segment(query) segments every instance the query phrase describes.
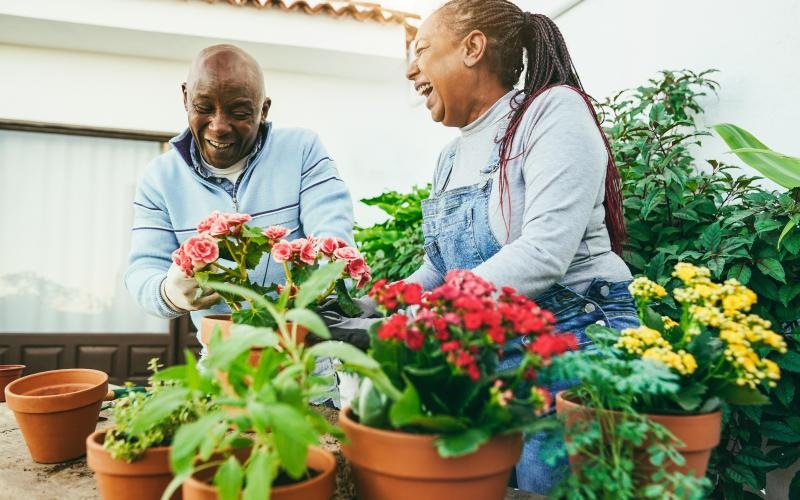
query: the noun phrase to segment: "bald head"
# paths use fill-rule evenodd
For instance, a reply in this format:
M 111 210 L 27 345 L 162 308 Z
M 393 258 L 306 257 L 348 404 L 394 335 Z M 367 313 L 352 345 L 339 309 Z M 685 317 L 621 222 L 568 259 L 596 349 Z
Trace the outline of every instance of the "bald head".
M 232 45 L 215 45 L 202 50 L 193 61 L 186 81 L 182 86 L 185 107 L 191 131 L 203 157 L 208 163 L 217 168 L 227 168 L 248 155 L 254 147 L 260 127 L 266 120 L 271 100 L 266 97 L 263 74 L 258 62 L 243 50 Z
M 252 86 L 258 93 L 257 97 L 261 100 L 265 97 L 265 87 L 262 69 L 256 60 L 248 53 L 236 46 L 227 44 L 221 44 L 205 48 L 193 60 L 186 82 L 187 87 L 191 89 L 200 81 L 210 78 L 217 78 L 224 76 Z

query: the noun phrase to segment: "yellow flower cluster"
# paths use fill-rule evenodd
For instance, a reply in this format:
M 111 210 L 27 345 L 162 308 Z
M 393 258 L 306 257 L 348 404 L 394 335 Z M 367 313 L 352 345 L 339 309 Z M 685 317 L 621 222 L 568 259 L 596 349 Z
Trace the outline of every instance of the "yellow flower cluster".
M 724 369 L 715 372 L 742 386 L 755 388 L 762 382 L 774 387 L 780 378 L 780 369 L 775 362 L 759 356 L 758 350 L 766 347 L 785 353 L 786 343 L 782 336 L 772 330 L 770 322 L 749 312 L 757 300 L 756 294 L 733 278 L 721 283 L 712 282 L 710 269 L 686 263 L 677 263 L 672 274 L 681 281 L 685 287 L 675 289 L 672 296 L 683 305 L 683 316 L 680 324 L 668 317 L 662 317 L 665 332 L 681 326 L 685 335 L 672 346 L 658 331 L 644 326 L 623 330 L 615 346 L 630 354 L 660 361 L 681 375 L 690 375 L 698 369 L 697 362 L 692 353 L 683 350 L 691 339 L 706 329 L 711 329 L 724 343 L 724 365 L 713 364 Z M 640 307 L 650 301 L 667 296 L 664 288 L 646 278 L 636 278 L 629 288 Z M 670 333 L 671 340 L 677 332 Z
M 678 323 L 674 320 L 668 316 L 662 316 L 661 318 L 664 324 L 665 328 L 669 329 L 674 328 L 679 326 L 679 323 Z
M 645 277 L 639 277 L 634 279 L 629 286 L 629 290 L 633 297 L 646 301 L 665 297 L 667 293 L 664 287 L 652 281 Z
M 660 361 L 670 368 L 683 375 L 691 375 L 697 368 L 697 363 L 693 355 L 682 349 L 675 353 L 670 347 L 653 347 L 646 350 L 642 355 L 642 359 L 650 359 Z
M 701 280 L 705 278 L 707 280 L 710 276 L 710 272 L 708 268 L 695 266 L 689 263 L 679 262 L 674 268 L 673 276 L 678 278 L 687 286 L 692 284 L 696 281 Z
M 617 340 L 616 347 L 623 349 L 630 354 L 641 355 L 648 349 L 654 347 L 671 348 L 670 344 L 662 337 L 660 332 L 645 326 L 639 326 L 641 327 L 624 329 Z

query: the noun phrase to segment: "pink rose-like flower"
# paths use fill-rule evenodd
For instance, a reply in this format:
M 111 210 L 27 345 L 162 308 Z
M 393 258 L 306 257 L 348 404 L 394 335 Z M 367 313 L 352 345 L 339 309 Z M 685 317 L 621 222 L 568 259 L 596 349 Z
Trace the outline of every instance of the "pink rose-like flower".
M 175 264 L 181 269 L 186 277 L 194 277 L 194 271 L 192 261 L 185 253 L 181 246 L 172 253 L 172 259 Z
M 336 249 L 333 254 L 336 258 L 341 260 L 352 261 L 356 259 L 360 258 L 360 254 L 356 248 L 347 246 Z
M 189 238 L 182 246 L 183 251 L 187 257 L 191 259 L 193 264 L 197 265 L 201 263 L 208 264 L 215 261 L 219 256 L 219 251 L 216 239 L 206 234 L 203 234 Z
M 291 243 L 285 240 L 281 240 L 273 246 L 271 253 L 273 258 L 276 262 L 281 263 L 291 260 L 293 254 L 292 247 Z
M 293 252 L 299 254 L 303 248 L 308 242 L 309 241 L 305 238 L 298 238 L 290 242 L 291 246 Z
M 299 253 L 299 259 L 303 262 L 310 265 L 314 264 L 316 260 L 317 255 L 317 251 L 313 240 L 307 240 L 302 246 Z
M 345 268 L 345 272 L 347 272 L 351 278 L 355 279 L 359 279 L 362 275 L 369 272 L 369 269 L 364 259 L 359 257 L 348 262 L 347 266 Z
M 224 216 L 220 216 L 213 222 L 208 230 L 208 234 L 215 236 L 223 236 L 231 234 L 231 227 L 228 221 Z
M 358 281 L 356 285 L 356 288 L 360 289 L 365 287 L 371 280 L 371 276 L 369 272 L 362 274 Z
M 204 219 L 197 225 L 197 229 L 198 233 L 203 233 L 209 231 L 213 224 L 219 219 L 221 215 L 219 211 L 215 210 L 209 216 Z
M 226 219 L 228 224 L 230 233 L 233 234 L 238 234 L 240 231 L 243 224 L 251 220 L 253 218 L 248 214 L 237 213 L 233 214 L 225 214 Z
M 333 255 L 333 254 L 339 247 L 338 243 L 336 238 L 324 238 L 321 242 L 320 247 L 320 251 L 325 255 L 329 257 Z
M 265 230 L 261 233 L 269 239 L 277 241 L 287 236 L 290 232 L 288 228 L 282 226 L 272 225 Z

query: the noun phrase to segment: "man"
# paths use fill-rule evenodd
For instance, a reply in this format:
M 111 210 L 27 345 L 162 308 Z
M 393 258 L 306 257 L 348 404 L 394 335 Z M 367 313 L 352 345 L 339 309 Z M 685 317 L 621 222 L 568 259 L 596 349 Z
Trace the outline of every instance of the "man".
M 302 129 L 275 129 L 267 119 L 271 101 L 266 95 L 262 70 L 257 62 L 241 49 L 230 45 L 216 45 L 203 50 L 193 62 L 186 82 L 182 84 L 183 99 L 188 118 L 188 129 L 170 141 L 172 149 L 156 158 L 141 177 L 135 197 L 131 252 L 124 282 L 139 304 L 150 313 L 167 319 L 191 312 L 196 325 L 200 316 L 211 311 L 228 312 L 217 293 L 207 291 L 198 297 L 198 283 L 192 278 L 186 278 L 171 259 L 171 254 L 184 241 L 194 234 L 196 224 L 214 210 L 251 214 L 253 218 L 248 224 L 263 227 L 279 224 L 292 229 L 291 239 L 307 235 L 340 237 L 352 245 L 353 214 L 350 194 L 338 174 L 335 164 L 313 132 Z M 283 267 L 265 256 L 250 276 L 252 280 L 262 284 L 285 281 Z

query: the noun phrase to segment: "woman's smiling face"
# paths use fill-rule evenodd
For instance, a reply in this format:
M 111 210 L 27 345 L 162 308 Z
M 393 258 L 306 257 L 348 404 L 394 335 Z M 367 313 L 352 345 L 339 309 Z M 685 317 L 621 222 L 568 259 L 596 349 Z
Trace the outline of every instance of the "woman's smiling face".
M 447 126 L 461 127 L 467 125 L 467 121 L 471 90 L 467 79 L 467 68 L 464 62 L 464 49 L 460 42 L 441 20 L 441 11 L 432 15 L 423 23 L 418 32 L 414 44 L 415 56 L 407 70 L 407 78 L 414 82 L 415 91 L 426 98 L 426 106 L 430 111 L 432 119 Z

